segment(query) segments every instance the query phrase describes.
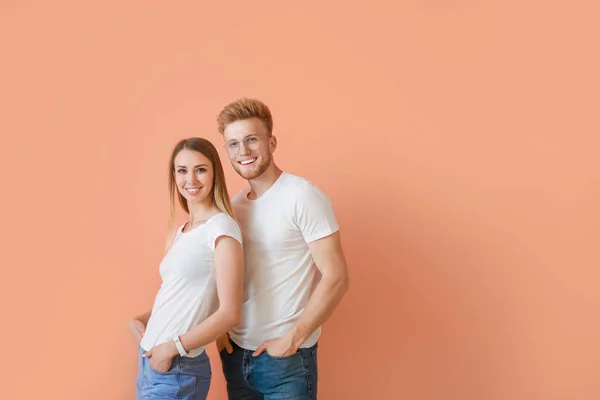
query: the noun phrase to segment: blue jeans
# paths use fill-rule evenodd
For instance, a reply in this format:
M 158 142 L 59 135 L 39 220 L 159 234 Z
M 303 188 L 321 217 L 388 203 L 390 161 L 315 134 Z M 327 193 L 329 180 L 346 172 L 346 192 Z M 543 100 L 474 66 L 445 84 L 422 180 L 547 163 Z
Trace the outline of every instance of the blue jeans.
M 298 400 L 317 400 L 317 380 L 318 376 L 317 359 L 317 344 L 310 348 L 300 349 L 296 354 L 286 357 L 272 357 L 265 351 L 257 357 L 252 356 L 253 351 L 244 349 L 231 342 L 234 350 L 231 355 L 224 349 L 220 354 L 224 374 L 227 381 L 228 399 L 233 400 L 273 400 L 277 399 Z
M 205 352 L 194 358 L 182 357 L 178 356 L 174 357 L 171 367 L 166 373 L 158 372 L 152 369 L 149 358 L 143 358 L 144 350 L 140 348 L 139 353 L 136 400 L 174 399 L 197 400 L 202 400 L 206 399 L 209 389 L 211 377 L 211 368 L 208 356 Z

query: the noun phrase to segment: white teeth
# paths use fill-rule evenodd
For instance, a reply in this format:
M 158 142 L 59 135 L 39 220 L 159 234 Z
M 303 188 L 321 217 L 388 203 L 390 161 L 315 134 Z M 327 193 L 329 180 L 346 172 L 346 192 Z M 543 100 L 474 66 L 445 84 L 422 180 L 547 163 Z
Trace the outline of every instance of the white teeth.
M 256 161 L 256 158 L 251 159 L 242 161 L 239 162 L 243 165 L 246 165 L 255 161 Z

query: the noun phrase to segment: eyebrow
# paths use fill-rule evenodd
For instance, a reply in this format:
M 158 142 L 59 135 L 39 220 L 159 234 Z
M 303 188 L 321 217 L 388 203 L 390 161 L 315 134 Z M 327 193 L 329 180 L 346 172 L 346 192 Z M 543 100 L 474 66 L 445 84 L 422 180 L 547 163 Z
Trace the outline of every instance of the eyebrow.
M 203 166 L 207 167 L 207 165 L 205 164 L 200 164 L 193 167 L 195 168 Z M 178 165 L 178 166 L 175 167 L 177 168 L 187 168 L 187 167 L 182 165 Z
M 250 133 L 252 134 L 249 134 L 245 136 L 240 140 L 236 139 L 232 139 L 227 142 L 239 141 L 242 141 L 247 138 L 253 136 L 258 136 L 258 134 L 254 133 Z

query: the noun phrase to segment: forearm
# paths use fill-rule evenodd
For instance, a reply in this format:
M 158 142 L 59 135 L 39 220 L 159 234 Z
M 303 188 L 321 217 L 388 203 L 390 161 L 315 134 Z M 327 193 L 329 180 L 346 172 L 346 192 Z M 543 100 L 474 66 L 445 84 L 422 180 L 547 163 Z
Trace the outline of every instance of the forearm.
M 310 298 L 300 317 L 296 323 L 287 334 L 291 336 L 293 345 L 298 348 L 318 327 L 324 324 L 340 301 L 348 288 L 348 279 L 345 274 L 340 276 L 332 277 L 323 276 Z
M 151 315 L 152 310 L 151 312 L 151 310 L 135 317 L 133 318 L 140 321 L 145 325 L 143 326 L 147 326 L 148 321 Z
M 239 323 L 239 313 L 228 310 L 220 309 L 213 314 L 201 323 L 180 336 L 180 340 L 184 348 L 188 351 L 208 344 L 214 341 L 218 338 L 222 336 Z

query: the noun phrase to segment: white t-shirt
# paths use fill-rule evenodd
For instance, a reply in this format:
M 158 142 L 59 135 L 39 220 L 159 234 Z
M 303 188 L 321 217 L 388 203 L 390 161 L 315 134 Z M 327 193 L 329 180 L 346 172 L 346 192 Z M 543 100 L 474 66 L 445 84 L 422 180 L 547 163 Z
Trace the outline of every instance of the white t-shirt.
M 244 238 L 245 270 L 245 288 L 241 323 L 230 331 L 231 339 L 243 349 L 255 350 L 263 341 L 284 335 L 298 320 L 317 282 L 319 275 L 307 244 L 336 232 L 338 226 L 330 200 L 321 190 L 306 179 L 283 172 L 276 182 L 256 200 L 247 199 L 250 188 L 245 189 L 233 199 L 232 204 Z M 320 326 L 300 347 L 312 347 L 319 338 L 321 331 Z
M 147 325 L 146 331 L 140 344 L 144 350 L 149 351 L 152 347 L 172 340 L 175 336 L 183 334 L 203 321 L 218 309 L 219 303 L 216 287 L 214 261 L 214 252 L 216 239 L 222 236 L 229 236 L 242 243 L 240 230 L 235 220 L 225 213 L 219 213 L 210 218 L 203 224 L 187 232 L 182 232 L 183 225 L 178 230 L 173 244 L 160 264 L 159 270 L 162 280 L 162 284 L 157 294 L 150 318 Z M 195 357 L 204 351 L 205 345 L 195 349 L 188 349 L 188 357 Z

